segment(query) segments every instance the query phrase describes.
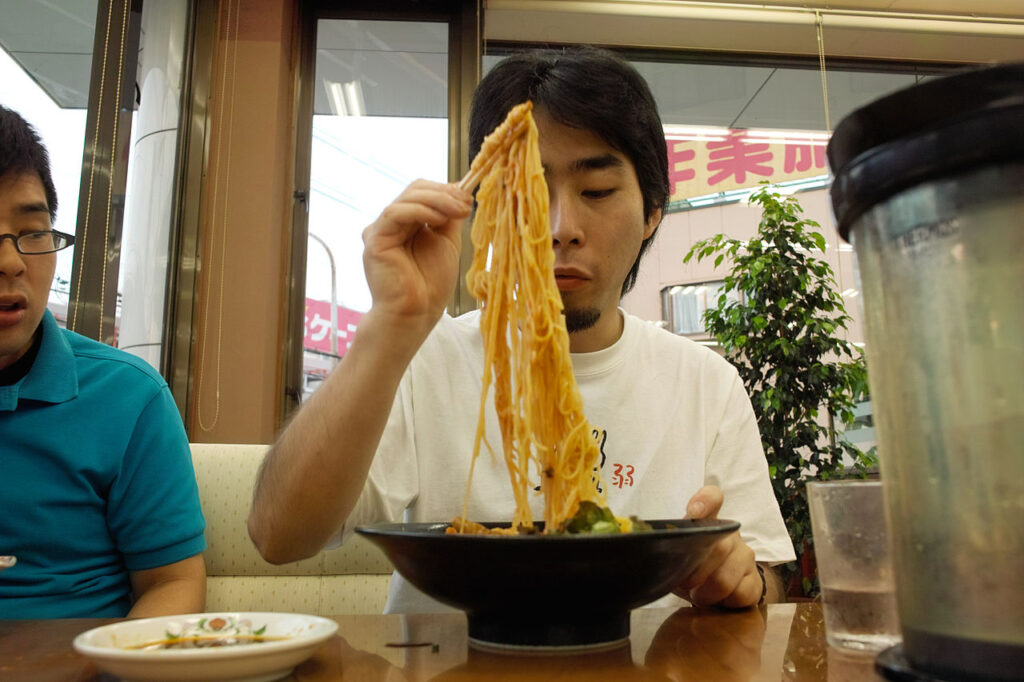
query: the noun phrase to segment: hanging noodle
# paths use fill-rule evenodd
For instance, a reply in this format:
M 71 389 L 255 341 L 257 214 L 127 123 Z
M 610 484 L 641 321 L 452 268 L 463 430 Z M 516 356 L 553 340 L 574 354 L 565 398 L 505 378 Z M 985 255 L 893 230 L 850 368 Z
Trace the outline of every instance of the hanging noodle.
M 582 410 L 582 402 L 572 369 L 562 302 L 553 273 L 554 257 L 549 221 L 548 193 L 540 158 L 537 129 L 531 113 L 531 101 L 514 107 L 502 125 L 486 138 L 469 174 L 480 174 L 478 205 L 472 228 L 473 262 L 467 274 L 468 289 L 481 303 L 480 324 L 485 354 L 478 424 L 462 515 L 448 532 L 490 532 L 481 525 L 465 521 L 473 472 L 482 444 L 494 455 L 484 433 L 488 391 L 493 386 L 504 455 L 515 500 L 515 513 L 509 533 L 529 531 L 534 526 L 528 500 L 539 479 L 544 501 L 545 532 L 561 528 L 585 500 L 604 506 L 603 497 L 597 488 L 598 448 Z

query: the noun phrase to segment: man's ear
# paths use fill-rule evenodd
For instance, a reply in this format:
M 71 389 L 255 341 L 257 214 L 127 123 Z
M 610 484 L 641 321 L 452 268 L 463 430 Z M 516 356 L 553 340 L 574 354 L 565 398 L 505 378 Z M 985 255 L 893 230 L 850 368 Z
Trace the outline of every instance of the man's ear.
M 657 208 L 652 212 L 650 216 L 646 221 L 643 239 L 646 240 L 652 236 L 661 222 L 663 213 L 661 208 Z

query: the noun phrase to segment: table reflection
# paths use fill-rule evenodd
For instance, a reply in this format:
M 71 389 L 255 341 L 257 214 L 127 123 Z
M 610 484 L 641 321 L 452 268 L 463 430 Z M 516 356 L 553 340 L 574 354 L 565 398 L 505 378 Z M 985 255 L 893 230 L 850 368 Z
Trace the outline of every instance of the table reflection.
M 688 608 L 677 611 L 666 619 L 655 635 L 645 657 L 646 666 L 675 682 L 704 680 L 711 682 L 749 682 L 762 668 L 762 652 L 767 627 L 766 612 L 756 609 L 729 613 Z
M 469 648 L 466 663 L 432 677 L 430 682 L 458 682 L 485 679 L 490 680 L 557 679 L 561 682 L 590 681 L 603 677 L 607 678 L 610 671 L 614 671 L 615 679 L 624 682 L 666 682 L 669 678 L 633 663 L 630 647 L 627 643 L 610 650 L 571 654 L 559 654 L 499 653 Z
M 613 679 L 625 681 L 680 682 L 701 680 L 737 682 L 780 680 L 794 607 L 775 606 L 771 617 L 764 609 L 734 612 L 684 608 L 675 611 L 644 609 L 634 612 L 630 642 L 606 650 L 569 653 L 495 651 L 474 647 L 466 637 L 464 616 L 410 615 L 398 619 L 374 621 L 369 629 L 348 630 L 297 672 L 296 679 L 319 679 L 343 671 L 347 679 L 381 680 L 411 682 L 457 682 L 463 680 L 578 680 Z
M 876 656 L 876 652 L 862 652 L 843 649 L 829 645 L 827 653 L 828 682 L 862 682 L 884 679 L 875 672 L 874 663 Z
M 468 641 L 465 615 L 457 613 L 393 616 L 369 615 L 337 616 L 339 634 L 323 644 L 310 659 L 298 666 L 291 679 L 306 682 L 457 682 L 463 680 L 517 680 L 694 682 L 699 681 L 774 682 L 797 680 L 804 682 L 842 682 L 879 679 L 873 672 L 873 658 L 827 648 L 819 604 L 781 604 L 757 610 L 734 612 L 691 609 L 639 609 L 632 612 L 630 641 L 626 645 L 602 651 L 554 655 L 497 653 L 473 648 Z M 107 620 L 0 621 L 0 679 L 4 682 L 45 682 L 63 680 L 90 682 L 114 680 L 71 649 L 71 642 L 78 633 L 110 621 Z

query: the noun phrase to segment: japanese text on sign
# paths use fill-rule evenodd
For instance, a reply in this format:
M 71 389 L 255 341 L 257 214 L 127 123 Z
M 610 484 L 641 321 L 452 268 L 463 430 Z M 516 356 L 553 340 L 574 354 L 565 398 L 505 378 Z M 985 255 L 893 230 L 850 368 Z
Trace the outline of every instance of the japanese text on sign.
M 333 355 L 331 332 L 331 305 L 328 301 L 306 298 L 303 348 Z M 353 339 L 359 321 L 363 313 L 341 306 L 337 306 L 337 353 L 339 357 L 344 356 Z
M 823 175 L 828 172 L 825 151 L 825 139 L 798 141 L 760 137 L 745 130 L 734 130 L 714 136 L 675 136 L 667 134 L 671 202 L 680 201 L 688 198 L 756 186 L 763 180 L 778 182 Z

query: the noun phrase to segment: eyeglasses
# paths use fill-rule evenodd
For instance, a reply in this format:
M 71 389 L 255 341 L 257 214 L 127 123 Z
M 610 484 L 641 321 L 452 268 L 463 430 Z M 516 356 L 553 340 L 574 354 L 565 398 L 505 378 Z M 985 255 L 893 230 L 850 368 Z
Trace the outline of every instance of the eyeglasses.
M 75 236 L 53 230 L 23 233 L 19 235 L 9 234 L 0 234 L 0 245 L 4 239 L 11 239 L 19 253 L 27 255 L 35 255 L 51 253 L 61 250 L 73 244 L 75 240 Z

